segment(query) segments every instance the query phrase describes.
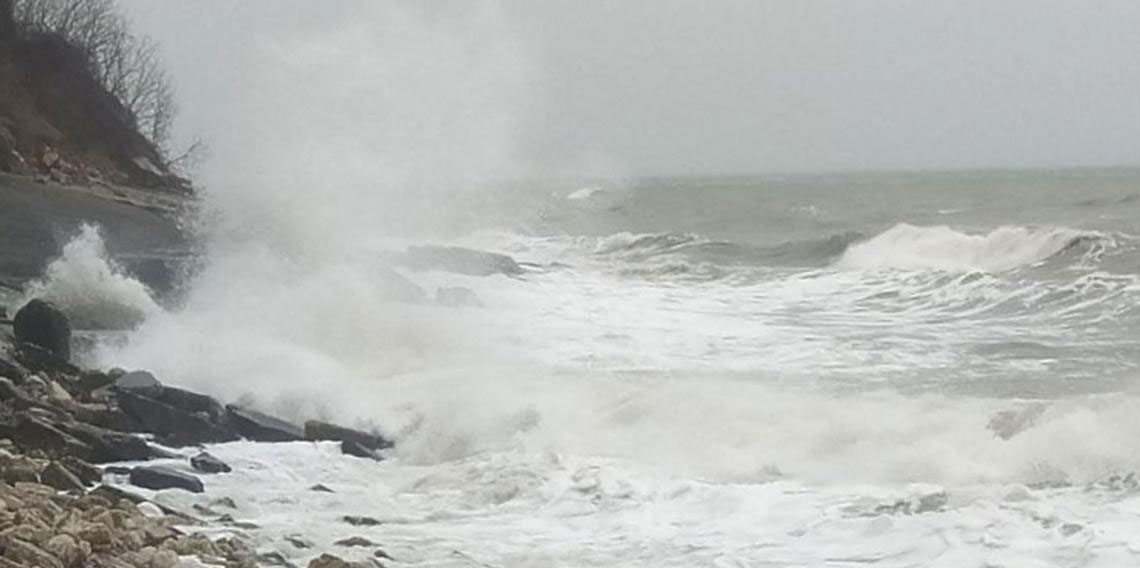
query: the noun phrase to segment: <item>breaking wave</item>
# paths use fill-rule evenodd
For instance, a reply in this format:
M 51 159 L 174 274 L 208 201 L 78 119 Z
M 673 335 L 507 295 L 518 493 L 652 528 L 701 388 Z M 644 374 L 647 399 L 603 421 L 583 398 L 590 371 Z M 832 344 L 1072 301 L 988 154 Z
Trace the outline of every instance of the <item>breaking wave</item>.
M 1062 227 L 1055 228 L 1001 227 L 985 234 L 969 234 L 944 226 L 923 227 L 901 223 L 868 240 L 850 245 L 835 264 L 842 268 L 929 270 L 957 272 L 1003 272 L 1042 263 L 1058 255 L 1076 253 L 1082 258 L 1101 253 L 1115 244 L 1111 237 L 1102 233 Z
M 136 326 L 147 318 L 162 311 L 145 285 L 128 275 L 108 257 L 103 240 L 95 226 L 85 225 L 77 236 L 64 246 L 61 256 L 48 266 L 42 278 L 29 284 L 21 304 L 36 298 L 45 299 L 61 307 L 69 316 L 75 327 L 93 329 L 126 329 Z

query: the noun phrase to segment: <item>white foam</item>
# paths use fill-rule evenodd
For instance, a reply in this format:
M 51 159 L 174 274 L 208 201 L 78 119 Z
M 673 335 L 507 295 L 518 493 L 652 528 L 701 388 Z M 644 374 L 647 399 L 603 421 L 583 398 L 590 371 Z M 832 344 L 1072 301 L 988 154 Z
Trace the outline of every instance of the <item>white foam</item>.
M 837 263 L 839 267 L 873 269 L 931 269 L 935 270 L 1000 272 L 1038 263 L 1060 252 L 1075 239 L 1090 233 L 1067 228 L 1046 228 L 1002 227 L 985 234 L 973 234 L 963 233 L 946 226 L 921 227 L 902 223 L 864 242 L 851 245 Z
M 77 236 L 64 246 L 61 257 L 49 263 L 43 277 L 29 284 L 21 303 L 37 298 L 45 299 L 59 306 L 68 316 L 74 326 L 79 328 L 124 329 L 137 325 L 145 319 L 161 312 L 145 285 L 127 275 L 109 260 L 97 227 L 84 225 Z
M 258 75 L 261 95 L 250 104 L 249 146 L 227 157 L 246 178 L 217 180 L 208 196 L 207 259 L 176 313 L 151 313 L 126 346 L 105 346 L 98 355 L 102 364 L 153 370 L 163 381 L 255 405 L 293 420 L 320 417 L 351 425 L 377 425 L 399 442 L 388 463 L 343 457 L 332 444 L 226 444 L 212 449 L 236 471 L 207 478 L 204 497 L 168 491 L 159 496 L 177 505 L 229 495 L 240 505 L 234 516 L 260 525 L 251 535 L 262 548 L 276 548 L 302 564 L 348 534 L 343 514 L 373 515 L 386 522 L 379 527 L 350 529 L 379 542 L 402 563 L 438 566 L 866 565 L 1055 565 L 1090 547 L 1102 565 L 1124 565 L 1137 538 L 1131 501 L 1107 511 L 1082 492 L 1024 490 L 1027 483 L 1084 483 L 1140 468 L 1140 405 L 1134 396 L 1070 397 L 1046 406 L 1006 441 L 987 427 L 996 413 L 1020 409 L 1016 401 L 946 395 L 975 373 L 991 381 L 1023 371 L 1022 362 L 975 362 L 963 346 L 1011 339 L 1097 341 L 1097 337 L 1074 338 L 1067 321 L 1000 315 L 967 319 L 1027 293 L 1016 283 L 953 276 L 830 269 L 776 273 L 756 284 L 654 282 L 622 277 L 611 268 L 642 246 L 651 254 L 690 242 L 665 235 L 621 235 L 577 241 L 576 253 L 557 239 L 508 238 L 552 260 L 575 254 L 576 266 L 528 274 L 526 279 L 419 276 L 425 284 L 471 286 L 488 307 L 473 311 L 385 300 L 369 245 L 388 237 L 380 212 L 394 218 L 419 187 L 441 177 L 490 176 L 510 153 L 510 136 L 530 78 L 496 10 L 441 7 L 430 12 L 361 13 L 367 24 L 276 48 Z M 841 267 L 1000 271 L 1049 258 L 1080 233 L 1069 230 L 1000 229 L 985 235 L 903 225 L 848 250 Z M 944 511 L 891 513 L 897 501 L 917 502 L 944 487 L 950 494 Z M 282 538 L 298 531 L 318 547 L 299 551 Z M 1018 489 L 1019 505 L 1004 502 L 1007 483 Z M 877 387 L 884 384 L 922 392 L 912 397 Z M 334 488 L 331 495 L 306 490 L 317 482 Z M 1069 521 L 1091 528 L 1058 532 Z M 371 550 L 336 550 L 359 558 Z
M 365 559 L 373 548 L 346 549 L 333 544 L 350 533 L 371 539 L 400 564 L 438 566 L 578 566 L 733 566 L 778 561 L 781 566 L 873 564 L 882 566 L 1041 565 L 1065 565 L 1077 553 L 1088 567 L 1129 565 L 1140 540 L 1135 530 L 1136 503 L 1127 480 L 1059 489 L 1032 489 L 1020 483 L 863 485 L 853 479 L 841 484 L 816 484 L 776 478 L 769 470 L 747 479 L 697 479 L 621 457 L 565 453 L 519 445 L 428 465 L 413 464 L 399 457 L 382 463 L 342 455 L 334 443 L 253 444 L 241 442 L 210 447 L 210 451 L 232 465 L 234 473 L 204 477 L 207 493 L 198 496 L 175 490 L 151 493 L 160 502 L 186 510 L 224 496 L 234 500 L 237 510 L 214 508 L 260 527 L 244 534 L 261 550 L 276 550 L 300 566 L 326 550 L 351 559 Z M 381 522 L 379 526 L 346 528 L 343 515 L 369 516 Z M 881 460 L 869 446 L 865 462 L 848 470 L 854 477 Z M 893 428 L 881 433 L 876 449 L 900 445 Z M 313 548 L 299 549 L 285 540 L 290 535 L 312 543 Z M 772 432 L 756 431 L 749 437 L 779 442 Z M 333 490 L 329 494 L 308 489 L 318 482 Z M 669 446 L 671 431 L 664 431 L 658 445 Z M 935 418 L 926 433 L 940 426 Z
M 595 186 L 591 186 L 578 189 L 566 195 L 566 199 L 569 200 L 576 201 L 587 200 L 604 191 L 603 188 Z

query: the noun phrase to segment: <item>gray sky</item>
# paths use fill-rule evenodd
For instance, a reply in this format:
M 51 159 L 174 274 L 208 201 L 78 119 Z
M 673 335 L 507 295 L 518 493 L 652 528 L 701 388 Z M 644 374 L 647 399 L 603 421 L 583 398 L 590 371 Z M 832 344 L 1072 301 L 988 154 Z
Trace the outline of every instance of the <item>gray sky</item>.
M 466 172 L 487 172 L 538 175 L 617 175 L 1138 164 L 1140 143 L 1140 3 L 1133 0 L 952 0 L 749 0 L 512 0 L 499 3 L 263 0 L 197 0 L 193 2 L 123 0 L 138 30 L 159 40 L 180 93 L 182 134 L 203 136 L 214 144 L 213 169 L 233 167 L 249 148 L 295 134 L 297 143 L 276 146 L 270 159 L 281 161 L 298 152 L 357 146 L 388 156 L 388 164 L 416 164 L 415 172 L 456 162 Z

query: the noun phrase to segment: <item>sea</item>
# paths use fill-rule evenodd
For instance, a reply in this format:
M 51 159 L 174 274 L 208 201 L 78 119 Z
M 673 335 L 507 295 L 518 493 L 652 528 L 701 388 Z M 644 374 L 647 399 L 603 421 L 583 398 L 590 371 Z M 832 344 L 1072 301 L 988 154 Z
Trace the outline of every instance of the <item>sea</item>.
M 202 529 L 214 536 L 237 534 L 299 566 L 325 552 L 398 566 L 496 567 L 1119 567 L 1140 565 L 1140 172 L 1126 169 L 880 173 L 472 182 L 461 190 L 433 186 L 375 198 L 366 187 L 324 194 L 313 187 L 287 200 L 204 215 L 202 243 L 176 295 L 158 299 L 106 257 L 95 227 L 80 234 L 39 284 L 38 292 L 98 320 L 106 309 L 133 324 L 92 344 L 83 357 L 92 366 L 151 370 L 160 379 L 296 420 L 315 418 L 381 431 L 397 442 L 382 462 L 341 455 L 336 444 L 235 442 L 208 448 L 235 468 L 230 474 L 205 476 L 206 494 L 162 491 L 154 499 L 189 511 L 196 504 L 234 519 Z M 432 294 L 440 287 L 468 287 L 481 306 L 395 301 L 382 293 L 389 253 L 424 242 L 508 254 L 522 265 L 522 274 L 478 276 L 394 268 Z M 376 545 L 346 548 L 336 541 L 361 535 Z M 372 526 L 349 525 L 345 515 L 372 517 Z

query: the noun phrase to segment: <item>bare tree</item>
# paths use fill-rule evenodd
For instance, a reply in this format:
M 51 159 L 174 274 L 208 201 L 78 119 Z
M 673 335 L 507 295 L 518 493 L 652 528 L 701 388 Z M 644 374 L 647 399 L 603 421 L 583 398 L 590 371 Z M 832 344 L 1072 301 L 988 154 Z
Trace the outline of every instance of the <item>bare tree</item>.
M 163 159 L 169 162 L 171 129 L 176 110 L 171 82 L 159 59 L 156 44 L 147 37 L 131 34 L 127 21 L 113 0 L 15 0 L 15 19 L 24 30 L 57 34 L 82 51 L 93 74 L 107 90 L 121 102 L 132 118 L 138 131 L 155 145 Z

